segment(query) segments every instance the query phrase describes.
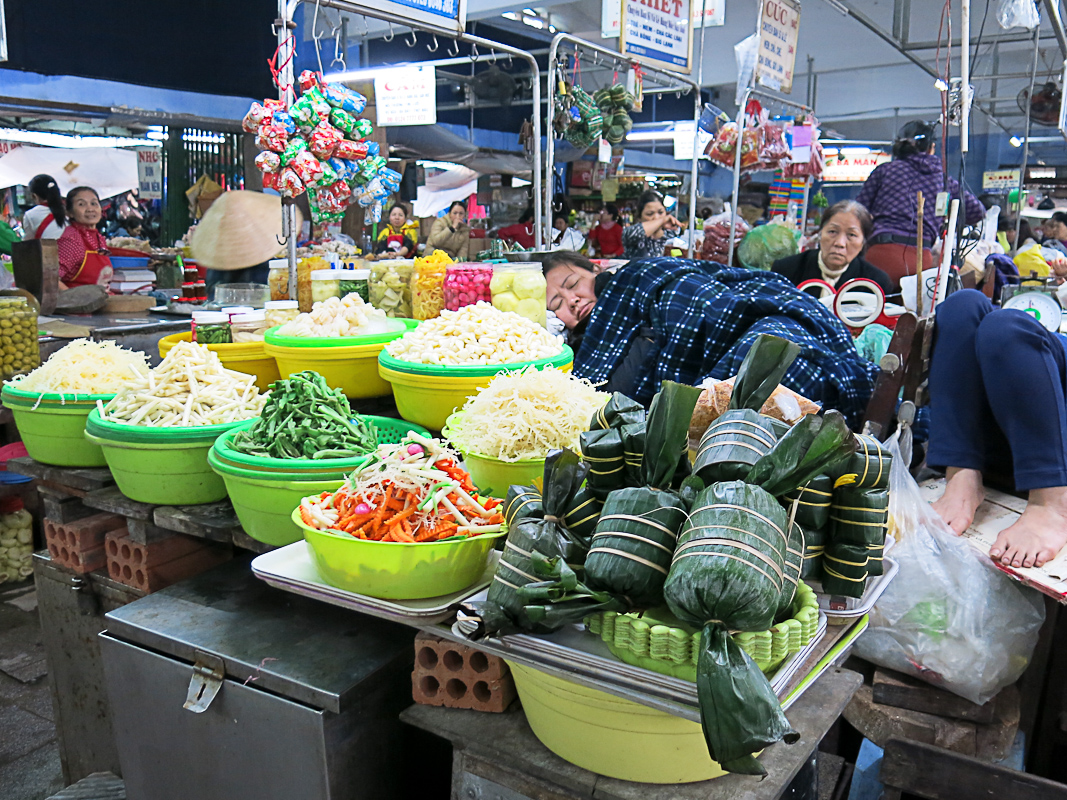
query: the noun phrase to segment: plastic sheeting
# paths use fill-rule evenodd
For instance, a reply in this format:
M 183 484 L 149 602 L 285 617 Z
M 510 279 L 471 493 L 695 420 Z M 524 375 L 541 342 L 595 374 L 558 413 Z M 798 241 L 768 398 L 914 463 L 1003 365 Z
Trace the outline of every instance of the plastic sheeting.
M 78 186 L 89 186 L 96 190 L 100 198 L 107 198 L 138 187 L 137 152 L 115 148 L 56 148 L 23 146 L 0 157 L 0 189 L 18 185 L 27 185 L 35 175 L 43 173 L 54 177 L 62 194 L 66 195 L 72 189 Z

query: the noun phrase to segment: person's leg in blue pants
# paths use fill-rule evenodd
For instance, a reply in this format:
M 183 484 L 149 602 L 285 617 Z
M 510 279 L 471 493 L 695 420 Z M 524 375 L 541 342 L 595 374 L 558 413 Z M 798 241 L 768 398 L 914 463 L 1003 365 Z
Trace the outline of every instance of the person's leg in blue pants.
M 975 290 L 956 293 L 938 308 L 930 377 L 931 433 L 928 462 L 945 468 L 948 479 L 945 494 L 934 507 L 957 534 L 968 527 L 983 496 L 982 469 L 1009 457 L 1014 465 L 1016 489 L 1031 491 L 1027 509 L 1017 522 L 1000 535 L 990 555 L 1014 566 L 1040 565 L 1054 556 L 1067 540 L 1067 362 L 1062 341 L 1022 311 L 994 310 L 987 299 Z M 1009 454 L 1002 449 L 1006 440 Z

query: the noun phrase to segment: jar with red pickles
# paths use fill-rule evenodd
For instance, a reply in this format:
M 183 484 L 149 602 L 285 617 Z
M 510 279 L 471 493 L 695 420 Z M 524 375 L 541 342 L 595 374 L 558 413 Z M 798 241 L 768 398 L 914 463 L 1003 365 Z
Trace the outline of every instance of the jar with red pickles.
M 487 265 L 473 264 L 448 265 L 443 285 L 445 309 L 455 311 L 467 306 L 482 302 L 492 303 L 490 285 L 493 275 L 493 268 Z

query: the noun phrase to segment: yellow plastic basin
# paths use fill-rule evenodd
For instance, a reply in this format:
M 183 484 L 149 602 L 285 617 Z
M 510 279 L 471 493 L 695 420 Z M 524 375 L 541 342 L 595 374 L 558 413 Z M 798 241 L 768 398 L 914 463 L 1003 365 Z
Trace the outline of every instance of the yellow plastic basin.
M 250 342 L 248 343 L 225 343 L 204 345 L 219 355 L 221 361 L 226 368 L 239 372 L 256 376 L 256 384 L 261 392 L 267 391 L 271 383 L 280 377 L 278 367 L 273 356 L 266 354 L 263 342 Z M 162 338 L 159 342 L 160 357 L 165 358 L 168 352 L 180 341 L 192 341 L 192 332 L 183 332 Z
M 564 760 L 595 773 L 626 781 L 662 784 L 692 783 L 716 778 L 726 774 L 709 756 L 700 724 L 555 677 L 513 662 L 508 662 L 530 727 L 541 742 Z

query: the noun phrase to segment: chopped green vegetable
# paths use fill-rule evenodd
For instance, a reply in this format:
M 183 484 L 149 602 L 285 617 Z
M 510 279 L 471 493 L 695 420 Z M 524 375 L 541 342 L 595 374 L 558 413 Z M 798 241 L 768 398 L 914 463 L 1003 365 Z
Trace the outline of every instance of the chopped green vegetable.
M 260 417 L 253 426 L 236 434 L 230 445 L 235 451 L 249 455 L 287 459 L 309 458 L 316 459 L 355 458 L 374 451 L 378 444 L 377 429 L 361 419 L 352 420 L 352 412 L 342 390 L 329 388 L 322 376 L 312 371 L 304 371 L 272 383 L 269 398 Z

